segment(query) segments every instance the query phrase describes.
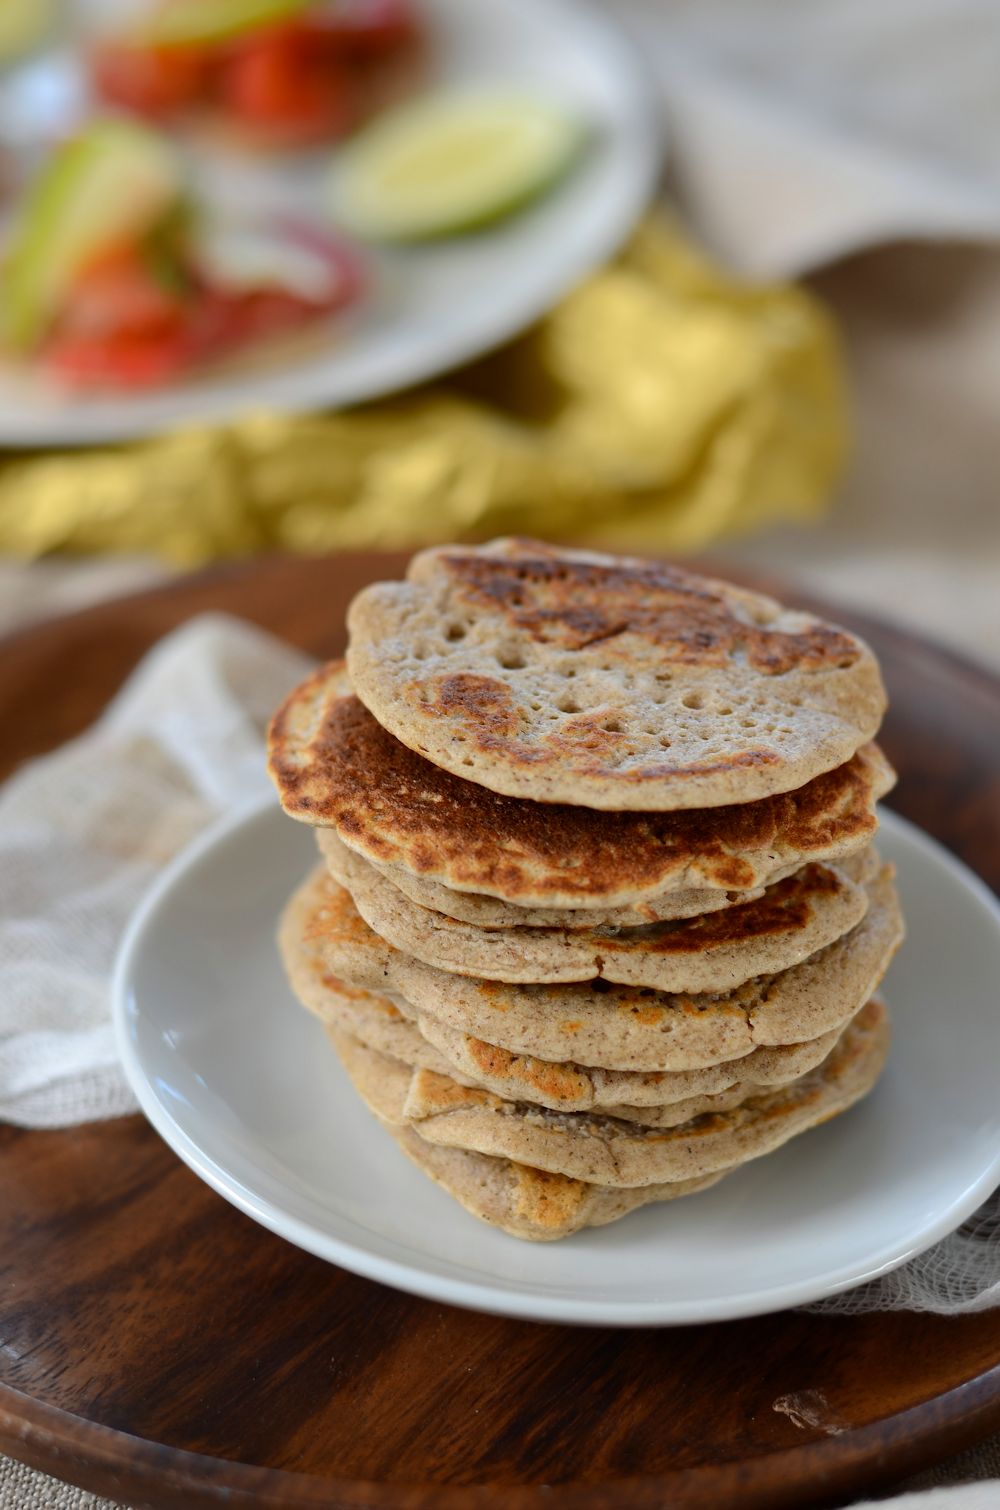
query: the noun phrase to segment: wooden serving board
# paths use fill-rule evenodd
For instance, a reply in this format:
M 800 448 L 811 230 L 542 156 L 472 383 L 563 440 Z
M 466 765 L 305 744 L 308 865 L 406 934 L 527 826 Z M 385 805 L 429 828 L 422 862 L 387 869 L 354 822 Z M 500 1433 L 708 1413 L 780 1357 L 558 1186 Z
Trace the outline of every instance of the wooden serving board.
M 765 1510 L 838 1502 L 893 1480 L 1000 1428 L 1000 1310 L 952 1320 L 900 1313 L 838 1318 L 790 1313 L 735 1323 L 668 1330 L 573 1329 L 478 1315 L 400 1294 L 327 1265 L 256 1226 L 201 1183 L 138 1117 L 59 1132 L 0 1131 L 0 1449 L 26 1462 L 130 1504 L 158 1507 L 381 1507 L 385 1510 L 651 1510 L 657 1506 Z M 155 638 L 198 611 L 221 607 L 243 615 L 322 655 L 341 649 L 344 605 L 365 580 L 399 573 L 401 558 L 345 555 L 332 560 L 272 562 L 213 572 L 30 629 L 0 645 L 0 721 L 5 769 L 83 729 Z M 891 803 L 959 852 L 993 886 L 1000 886 L 1000 682 L 938 649 L 883 626 L 841 615 L 872 639 L 893 697 L 884 741 L 903 778 Z

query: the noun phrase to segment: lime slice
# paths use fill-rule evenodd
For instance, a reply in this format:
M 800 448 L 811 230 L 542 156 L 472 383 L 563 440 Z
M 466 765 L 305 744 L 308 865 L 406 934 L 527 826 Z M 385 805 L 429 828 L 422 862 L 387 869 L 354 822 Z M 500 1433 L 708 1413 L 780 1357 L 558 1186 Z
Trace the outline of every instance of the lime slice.
M 204 44 L 222 40 L 246 31 L 280 21 L 305 9 L 312 0 L 166 0 L 142 25 L 133 35 L 135 39 L 155 46 L 176 46 Z
M 176 159 L 164 140 L 142 126 L 118 119 L 97 122 L 59 148 L 32 187 L 20 210 L 0 276 L 0 342 L 16 351 L 29 351 L 41 339 L 79 265 L 103 247 L 125 240 L 156 222 L 178 199 L 183 189 Z
M 532 97 L 505 92 L 436 97 L 386 113 L 343 151 L 330 183 L 335 216 L 361 236 L 376 240 L 405 241 L 439 237 L 480 228 L 522 207 L 561 177 L 580 150 L 585 134 L 581 122 L 564 108 Z

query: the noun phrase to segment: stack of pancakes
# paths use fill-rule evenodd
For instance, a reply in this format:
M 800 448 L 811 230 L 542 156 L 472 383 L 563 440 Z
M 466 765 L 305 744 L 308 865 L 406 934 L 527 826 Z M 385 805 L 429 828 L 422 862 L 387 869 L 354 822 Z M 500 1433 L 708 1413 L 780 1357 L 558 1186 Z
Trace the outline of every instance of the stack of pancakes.
M 903 934 L 892 874 L 873 848 L 876 802 L 895 778 L 874 739 L 886 701 L 873 653 L 851 634 L 757 594 L 656 564 L 502 539 L 486 546 L 431 549 L 414 558 L 405 581 L 369 586 L 351 604 L 347 661 L 323 667 L 294 691 L 271 723 L 269 764 L 286 813 L 315 826 L 322 861 L 288 903 L 279 938 L 294 991 L 321 1020 L 357 1091 L 411 1159 L 476 1215 L 522 1238 L 550 1239 L 617 1218 L 637 1206 L 694 1192 L 855 1103 L 878 1079 L 889 1041 L 885 1008 L 873 995 Z

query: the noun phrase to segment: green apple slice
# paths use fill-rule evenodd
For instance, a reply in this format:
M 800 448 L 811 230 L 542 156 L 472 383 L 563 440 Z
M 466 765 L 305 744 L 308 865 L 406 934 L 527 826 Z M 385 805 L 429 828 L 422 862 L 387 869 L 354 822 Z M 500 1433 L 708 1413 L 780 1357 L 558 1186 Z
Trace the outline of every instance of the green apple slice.
M 95 122 L 57 150 L 22 202 L 0 275 L 0 341 L 12 351 L 31 351 L 43 337 L 80 265 L 104 247 L 124 241 L 156 223 L 181 197 L 183 187 L 178 163 L 168 144 L 148 129 L 124 120 L 110 119 Z
M 311 0 L 166 0 L 133 34 L 135 40 L 153 46 L 168 46 L 202 45 L 224 40 L 249 30 L 281 21 L 304 10 Z
M 506 92 L 445 95 L 399 108 L 381 117 L 341 153 L 330 182 L 332 205 L 336 218 L 364 238 L 386 241 L 416 241 L 479 229 L 521 208 L 555 182 L 576 158 L 586 135 L 580 119 L 561 106 L 528 95 Z

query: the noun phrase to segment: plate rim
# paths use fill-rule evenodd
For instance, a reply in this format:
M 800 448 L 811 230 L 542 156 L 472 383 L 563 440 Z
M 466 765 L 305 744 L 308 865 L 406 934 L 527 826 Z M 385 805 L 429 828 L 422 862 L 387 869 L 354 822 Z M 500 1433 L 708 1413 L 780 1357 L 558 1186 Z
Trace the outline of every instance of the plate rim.
M 232 392 L 243 383 L 237 374 L 223 376 L 220 391 L 184 384 L 147 395 L 153 398 L 178 394 L 180 410 L 149 418 L 132 411 L 133 395 L 98 395 L 102 402 L 125 404 L 123 417 L 94 415 L 87 407 L 57 402 L 51 409 L 27 396 L 18 402 L 16 414 L 34 413 L 52 421 L 34 425 L 27 431 L 0 419 L 0 444 L 18 453 L 43 445 L 93 448 L 165 435 L 185 426 L 212 426 L 279 412 L 292 415 L 339 411 L 389 398 L 438 379 L 517 338 L 592 272 L 616 254 L 652 202 L 669 145 L 669 132 L 652 71 L 631 31 L 591 0 L 529 0 L 518 0 L 529 9 L 550 15 L 553 28 L 570 24 L 584 31 L 587 48 L 610 58 L 613 71 L 628 82 L 629 103 L 638 127 L 628 153 L 631 188 L 617 217 L 598 226 L 580 248 L 572 238 L 562 238 L 569 250 L 559 269 L 538 283 L 531 298 L 519 300 L 516 317 L 497 317 L 491 300 L 481 300 L 473 329 L 452 339 L 437 358 L 390 363 L 391 376 L 371 374 L 345 397 L 322 397 L 321 372 L 293 361 L 265 374 L 245 392 Z
M 111 979 L 111 1009 L 116 1046 L 125 1075 L 144 1115 L 176 1155 L 221 1197 L 265 1228 L 315 1256 L 358 1275 L 419 1297 L 475 1311 L 542 1322 L 617 1327 L 657 1327 L 731 1321 L 762 1315 L 812 1303 L 879 1278 L 918 1256 L 957 1228 L 1000 1184 L 1000 1142 L 989 1166 L 954 1198 L 922 1233 L 859 1271 L 834 1270 L 822 1279 L 775 1286 L 718 1298 L 677 1301 L 587 1301 L 524 1289 L 505 1288 L 502 1281 L 459 1279 L 404 1263 L 313 1227 L 309 1222 L 286 1213 L 231 1174 L 179 1124 L 156 1093 L 129 1032 L 132 971 L 139 952 L 161 906 L 203 858 L 244 827 L 281 811 L 272 793 L 261 793 L 209 826 L 170 861 L 142 898 L 122 935 Z M 926 852 L 982 904 L 1000 935 L 1000 901 L 986 882 L 934 836 L 892 809 L 881 807 L 882 829 L 894 830 Z

